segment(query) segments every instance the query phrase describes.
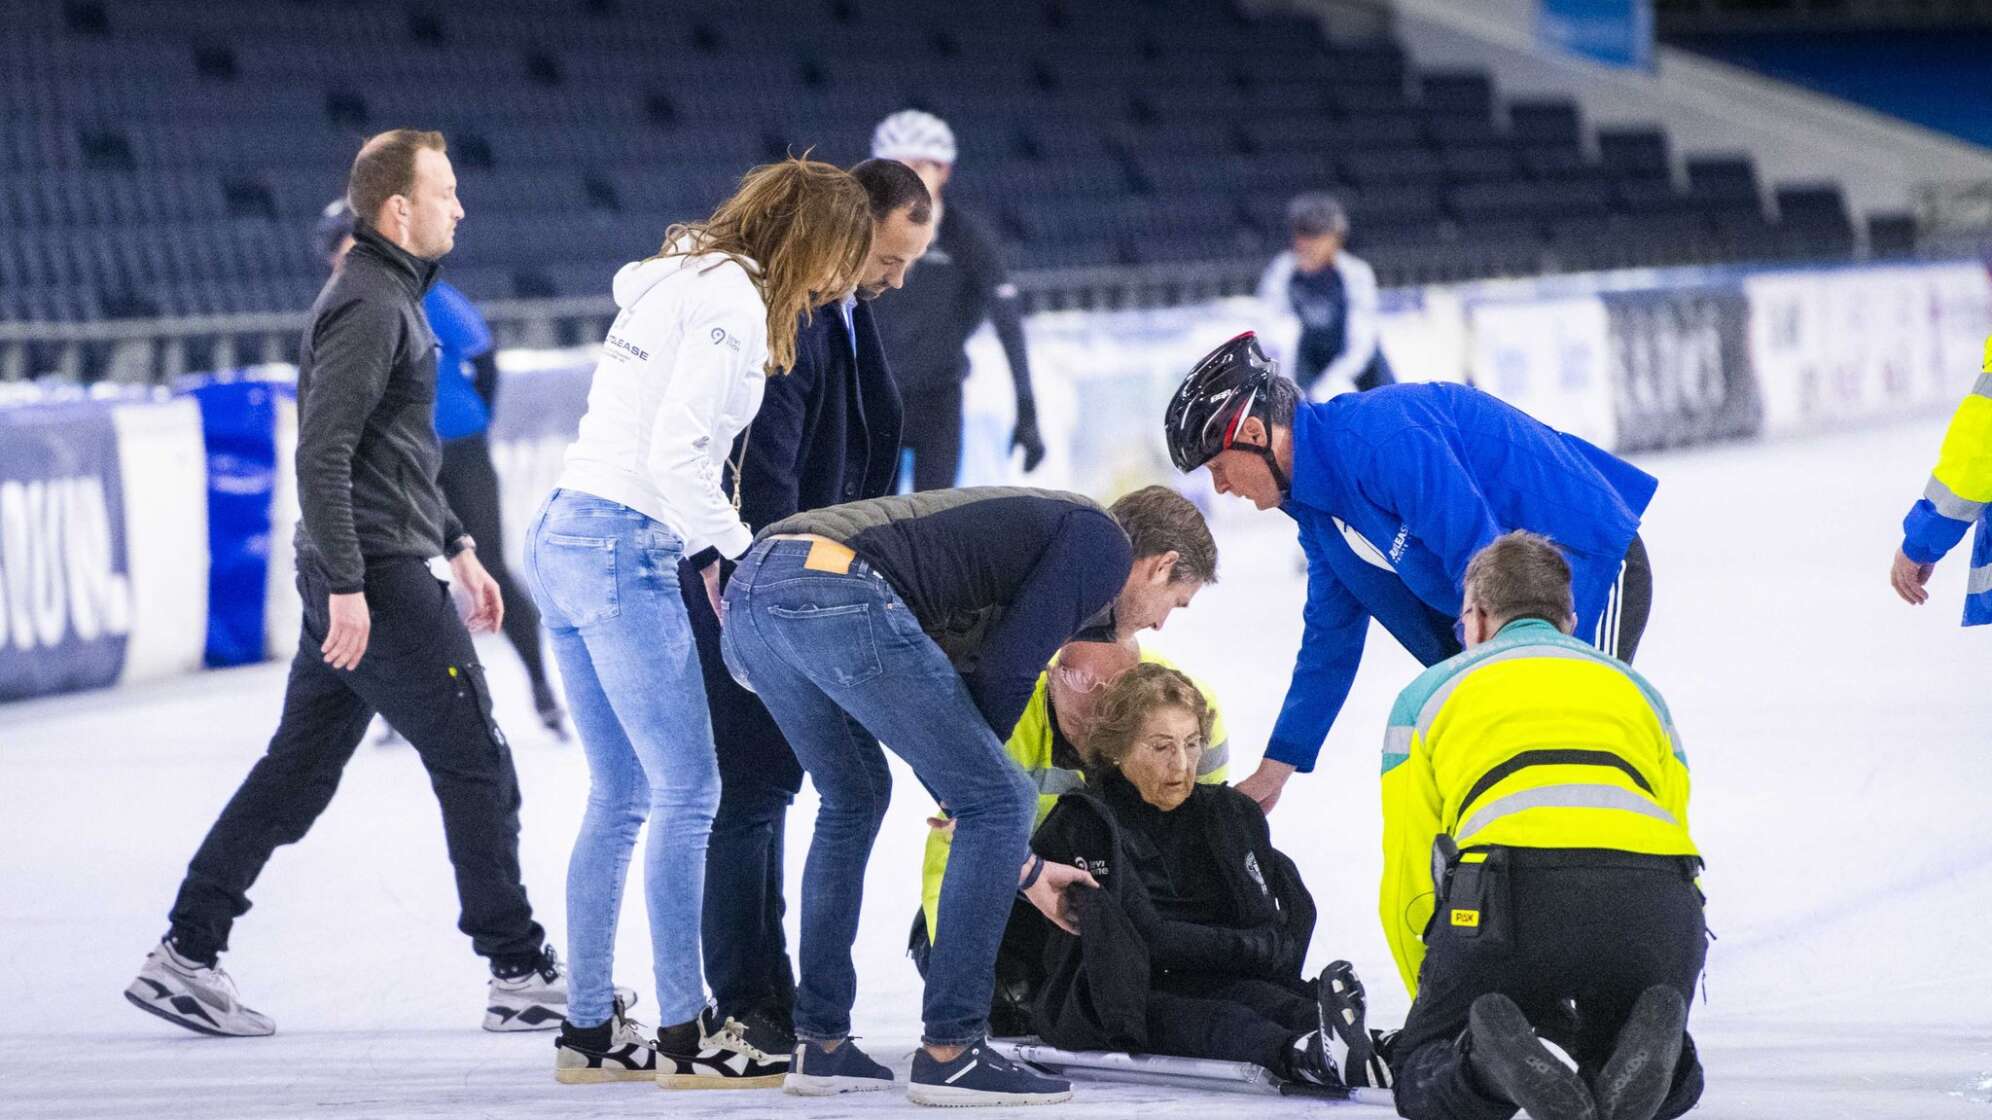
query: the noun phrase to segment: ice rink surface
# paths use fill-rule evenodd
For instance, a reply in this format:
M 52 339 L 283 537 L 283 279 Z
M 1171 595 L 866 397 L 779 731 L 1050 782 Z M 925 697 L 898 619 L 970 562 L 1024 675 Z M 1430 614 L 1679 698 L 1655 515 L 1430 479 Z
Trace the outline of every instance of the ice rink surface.
M 1992 813 L 1991 632 L 1959 629 L 1964 554 L 1939 569 L 1929 606 L 1907 609 L 1885 584 L 1901 516 L 1927 477 L 1942 423 L 1926 420 L 1869 432 L 1651 456 L 1640 461 L 1663 480 L 1645 529 L 1655 568 L 1656 610 L 1638 665 L 1668 697 L 1694 766 L 1693 829 L 1709 860 L 1710 925 L 1718 936 L 1692 1025 L 1709 1070 L 1702 1118 L 1992 1118 Z M 564 1087 L 551 1080 L 551 1034 L 491 1035 L 479 1030 L 485 971 L 460 934 L 436 807 L 412 751 L 363 745 L 313 835 L 271 861 L 225 960 L 249 1003 L 278 1020 L 274 1038 L 220 1041 L 186 1034 L 133 1010 L 120 995 L 158 935 L 184 862 L 275 726 L 284 669 L 273 664 L 130 689 L 0 707 L 0 912 L 10 1009 L 0 1027 L 0 1117 L 303 1117 L 866 1116 L 920 1112 L 896 1093 L 814 1102 L 770 1092 L 667 1095 L 644 1084 Z M 1406 1005 L 1375 918 L 1378 845 L 1377 756 L 1387 707 L 1416 665 L 1380 633 L 1317 772 L 1295 778 L 1273 816 L 1274 840 L 1298 860 L 1323 911 L 1311 962 L 1351 957 L 1371 986 L 1374 1025 L 1395 1024 Z M 1223 578 L 1153 641 L 1217 689 L 1232 729 L 1235 777 L 1250 771 L 1278 709 L 1299 632 L 1302 589 L 1289 520 L 1230 509 L 1218 526 Z M 868 1049 L 904 1075 L 918 1031 L 918 980 L 901 950 L 915 898 L 926 798 L 905 770 L 867 882 L 856 1027 Z M 530 892 L 555 939 L 564 935 L 560 887 L 587 780 L 580 752 L 540 734 L 509 648 L 485 646 L 525 790 L 523 853 Z M 1074 1104 L 1034 1116 L 1386 1114 L 1362 1107 L 1082 1083 Z M 620 935 L 620 978 L 647 989 L 644 911 L 632 890 Z M 792 893 L 814 804 L 806 791 L 790 823 Z

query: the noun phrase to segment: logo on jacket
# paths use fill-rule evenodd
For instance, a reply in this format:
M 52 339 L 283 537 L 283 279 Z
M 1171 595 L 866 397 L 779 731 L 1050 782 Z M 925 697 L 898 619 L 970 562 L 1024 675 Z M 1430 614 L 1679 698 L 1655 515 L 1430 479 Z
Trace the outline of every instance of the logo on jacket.
M 625 339 L 613 333 L 609 333 L 606 339 L 605 346 L 613 353 L 630 356 L 642 361 L 648 361 L 649 355 L 646 351 Z
M 1389 557 L 1393 565 L 1401 560 L 1408 545 L 1408 524 L 1401 525 L 1393 540 L 1389 553 Z
M 1360 532 L 1340 518 L 1331 518 L 1341 533 L 1346 544 L 1354 554 L 1369 564 L 1387 571 L 1395 572 L 1393 557 L 1401 553 L 1401 543 L 1407 539 L 1407 532 L 1400 531 L 1398 544 L 1393 544 L 1393 556 L 1387 556 Z
M 1083 856 L 1075 856 L 1072 864 L 1080 870 L 1088 872 L 1097 880 L 1104 879 L 1109 873 L 1110 869 L 1108 860 L 1097 860 L 1089 861 Z
M 729 335 L 725 329 L 715 327 L 709 334 L 714 345 L 724 344 L 730 349 L 736 352 L 740 351 L 742 347 L 741 341 L 737 338 Z
M 1248 852 L 1245 857 L 1245 870 L 1250 879 L 1258 886 L 1262 893 L 1270 896 L 1271 892 L 1263 875 L 1255 852 Z

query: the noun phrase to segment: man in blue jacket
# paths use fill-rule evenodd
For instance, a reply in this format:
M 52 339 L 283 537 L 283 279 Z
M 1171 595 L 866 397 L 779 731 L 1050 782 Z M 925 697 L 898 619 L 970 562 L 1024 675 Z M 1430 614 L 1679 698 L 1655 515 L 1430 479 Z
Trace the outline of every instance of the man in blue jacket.
M 1165 434 L 1175 466 L 1186 473 L 1208 465 L 1216 490 L 1246 498 L 1262 510 L 1279 507 L 1297 521 L 1309 568 L 1304 635 L 1287 695 L 1261 765 L 1238 786 L 1270 812 L 1288 776 L 1311 767 L 1354 682 L 1371 617 L 1428 667 L 1462 651 L 1457 630 L 1465 568 L 1471 557 L 1503 532 L 1521 528 L 1553 538 L 1571 561 L 1578 635 L 1628 663 L 1634 655 L 1651 606 L 1651 569 L 1637 527 L 1658 483 L 1653 477 L 1578 438 L 1552 429 L 1490 395 L 1465 386 L 1436 383 L 1397 384 L 1312 405 L 1267 359 L 1248 331 L 1206 355 L 1183 381 L 1165 415 Z
M 796 365 L 781 376 L 769 378 L 760 411 L 736 444 L 724 485 L 738 497 L 742 520 L 756 531 L 800 512 L 885 495 L 891 491 L 899 468 L 902 406 L 869 302 L 901 284 L 909 266 L 923 255 L 934 234 L 932 202 L 920 178 L 903 163 L 872 158 L 851 169 L 868 193 L 874 220 L 873 251 L 855 298 L 817 308 L 798 333 Z M 704 971 L 722 1016 L 739 1020 L 749 1043 L 770 1056 L 786 1056 L 795 1046 L 791 1021 L 796 988 L 784 933 L 784 829 L 786 812 L 801 787 L 803 769 L 764 705 L 731 679 L 720 653 L 720 627 L 703 581 L 687 572 L 680 582 L 698 644 L 723 786 L 710 842 L 702 920 Z M 687 562 L 701 571 L 717 571 L 703 555 Z

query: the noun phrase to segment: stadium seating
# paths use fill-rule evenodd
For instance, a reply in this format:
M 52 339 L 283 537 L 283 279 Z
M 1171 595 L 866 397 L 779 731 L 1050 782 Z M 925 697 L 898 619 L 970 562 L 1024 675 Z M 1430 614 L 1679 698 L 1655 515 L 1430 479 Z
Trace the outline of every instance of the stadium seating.
M 906 0 L 694 0 L 668 5 L 612 0 L 486 0 L 476 5 L 407 4 L 402 0 L 11 0 L 0 11 L 0 317 L 63 319 L 304 307 L 323 278 L 307 234 L 364 135 L 393 126 L 437 127 L 449 135 L 468 214 L 448 270 L 479 298 L 602 293 L 619 263 L 653 250 L 667 225 L 703 214 L 754 163 L 805 150 L 845 163 L 863 157 L 872 123 L 894 109 L 918 105 L 949 117 L 963 146 L 951 197 L 984 213 L 1021 269 L 1256 258 L 1283 244 L 1285 200 L 1302 189 L 1334 189 L 1348 202 L 1355 246 L 1373 257 L 1386 284 L 1517 271 L 1764 257 L 1845 258 L 1858 230 L 1832 184 L 1780 185 L 1767 198 L 1747 157 L 1691 157 L 1679 184 L 1667 136 L 1657 128 L 1590 129 L 1571 100 L 1502 100 L 1486 72 L 1415 69 L 1396 42 L 1330 42 L 1307 20 L 1249 16 L 1221 0 L 997 0 L 969 6 Z M 1914 231 L 1883 215 L 1866 227 L 1879 250 L 1909 252 Z

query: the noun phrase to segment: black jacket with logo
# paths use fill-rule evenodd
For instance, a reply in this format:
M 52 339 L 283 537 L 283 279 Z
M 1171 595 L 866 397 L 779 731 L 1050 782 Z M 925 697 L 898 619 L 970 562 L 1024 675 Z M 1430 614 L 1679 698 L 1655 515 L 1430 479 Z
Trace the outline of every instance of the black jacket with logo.
M 1087 787 L 1062 796 L 1032 838 L 1032 849 L 1048 861 L 1087 868 L 1102 887 L 1079 891 L 1075 900 L 1082 936 L 1051 930 L 1045 950 L 1046 979 L 1037 991 L 1034 1024 L 1044 1040 L 1068 1049 L 1146 1049 L 1147 998 L 1155 972 L 1212 973 L 1253 977 L 1296 986 L 1316 919 L 1316 907 L 1291 860 L 1272 846 L 1264 814 L 1253 801 L 1229 787 L 1197 785 L 1184 803 L 1166 815 L 1145 803 L 1131 784 L 1116 773 L 1096 777 Z
M 383 557 L 454 555 L 463 532 L 437 484 L 442 455 L 433 422 L 437 371 L 436 342 L 420 303 L 441 269 L 435 262 L 413 257 L 362 221 L 344 265 L 319 292 L 301 343 L 298 376 L 299 432 L 295 463 L 302 518 L 295 538 L 299 562 L 320 565 L 334 594 L 363 591 L 366 560 Z

